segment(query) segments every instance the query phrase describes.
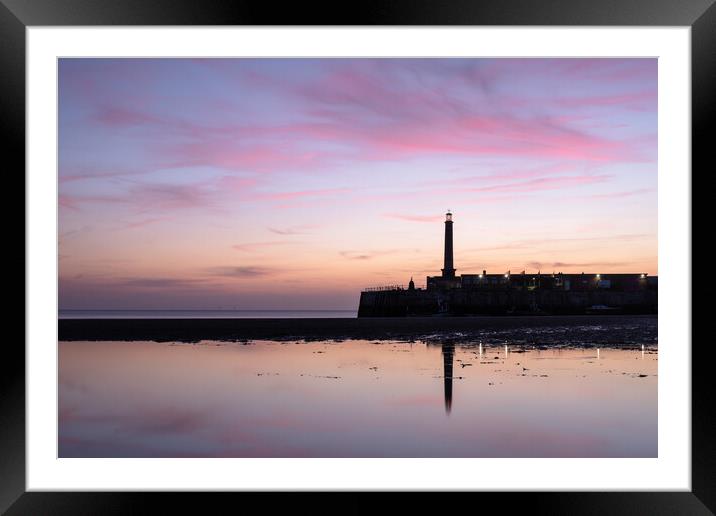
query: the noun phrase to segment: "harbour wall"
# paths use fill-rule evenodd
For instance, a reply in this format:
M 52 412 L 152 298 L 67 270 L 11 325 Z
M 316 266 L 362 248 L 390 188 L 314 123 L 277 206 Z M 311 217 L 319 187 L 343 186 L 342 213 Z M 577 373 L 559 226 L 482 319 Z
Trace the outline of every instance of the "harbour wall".
M 656 314 L 658 292 L 654 290 L 616 291 L 594 289 L 581 291 L 496 289 L 492 290 L 469 289 L 427 290 L 399 290 L 365 291 L 361 293 L 358 317 L 389 317 L 443 315 L 484 315 L 539 314 L 560 315 L 605 313 L 606 314 Z

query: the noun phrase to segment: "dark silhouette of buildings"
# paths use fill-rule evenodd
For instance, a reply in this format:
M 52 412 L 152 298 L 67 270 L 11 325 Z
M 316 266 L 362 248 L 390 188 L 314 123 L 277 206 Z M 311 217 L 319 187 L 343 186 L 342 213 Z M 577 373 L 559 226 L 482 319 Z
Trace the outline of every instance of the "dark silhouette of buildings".
M 444 265 L 439 276 L 427 276 L 425 288 L 416 288 L 412 277 L 407 289 L 400 286 L 369 288 L 362 291 L 358 313 L 358 317 L 383 316 L 434 315 L 525 314 L 572 314 L 657 313 L 658 277 L 643 273 L 581 273 L 575 274 L 556 272 L 545 274 L 540 271 L 535 273 L 519 272 L 486 273 L 456 275 L 453 258 L 453 224 L 452 213 L 448 210 L 444 224 Z

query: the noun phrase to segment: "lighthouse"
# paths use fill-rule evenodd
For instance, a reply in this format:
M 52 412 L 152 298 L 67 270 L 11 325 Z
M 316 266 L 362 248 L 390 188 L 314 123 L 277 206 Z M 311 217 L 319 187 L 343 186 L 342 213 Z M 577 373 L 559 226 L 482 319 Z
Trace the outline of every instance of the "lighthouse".
M 455 270 L 453 266 L 453 224 L 451 211 L 446 212 L 445 228 L 444 249 L 444 267 L 442 270 L 442 278 L 455 278 Z

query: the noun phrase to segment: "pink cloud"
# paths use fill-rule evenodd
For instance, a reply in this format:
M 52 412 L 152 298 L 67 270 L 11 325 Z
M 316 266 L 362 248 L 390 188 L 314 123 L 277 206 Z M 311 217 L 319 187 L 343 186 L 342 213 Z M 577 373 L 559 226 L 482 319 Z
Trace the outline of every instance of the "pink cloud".
M 79 209 L 77 205 L 77 199 L 67 195 L 60 194 L 58 197 L 58 203 L 60 208 L 75 210 Z
M 201 208 L 206 207 L 212 203 L 211 195 L 207 190 L 200 185 L 158 184 L 138 184 L 130 189 L 129 196 L 133 203 L 144 209 L 150 209 L 153 211 L 162 211 L 192 208 Z
M 532 192 L 536 191 L 560 189 L 603 182 L 607 180 L 610 176 L 606 175 L 593 176 L 587 175 L 585 176 L 551 177 L 545 177 L 532 180 L 506 184 L 494 185 L 469 189 L 470 191 L 479 192 Z
M 114 106 L 107 106 L 98 110 L 96 117 L 100 123 L 111 126 L 126 126 L 149 125 L 166 125 L 166 121 L 160 117 L 151 115 L 145 112 L 136 111 Z
M 134 221 L 130 221 L 126 222 L 121 226 L 115 229 L 120 230 L 137 229 L 162 221 L 169 219 L 166 217 L 152 217 Z
M 409 221 L 414 222 L 429 223 L 433 223 L 442 220 L 443 215 L 426 215 L 422 216 L 420 215 L 416 215 L 393 213 L 388 213 L 383 215 L 386 217 Z
M 657 100 L 657 95 L 656 91 L 645 91 L 635 93 L 611 95 L 604 95 L 584 97 L 562 97 L 552 100 L 553 103 L 566 107 L 573 108 L 597 107 L 617 105 L 625 105 L 629 107 L 640 108 L 644 108 L 655 104 Z
M 153 126 L 158 138 L 165 137 L 167 130 L 183 136 L 185 141 L 153 145 L 154 151 L 165 166 L 211 166 L 262 171 L 287 170 L 315 170 L 356 158 L 372 160 L 396 160 L 443 154 L 480 156 L 503 155 L 595 161 L 636 161 L 645 159 L 631 142 L 620 138 L 612 140 L 578 130 L 570 121 L 569 113 L 552 116 L 537 115 L 526 111 L 518 117 L 488 108 L 480 112 L 456 98 L 446 96 L 439 85 L 426 86 L 414 81 L 409 83 L 397 73 L 392 75 L 379 64 L 362 63 L 342 66 L 312 83 L 284 86 L 285 91 L 303 100 L 309 119 L 264 125 L 248 122 L 242 125 L 190 123 L 177 118 L 129 111 L 121 108 L 104 108 L 98 117 L 104 124 Z M 603 106 L 653 100 L 655 93 L 647 92 L 555 99 L 562 107 Z M 474 83 L 476 71 L 469 67 L 464 70 L 464 80 Z M 338 143 L 344 148 L 318 148 L 319 143 Z
M 60 194 L 62 198 L 61 206 L 78 210 L 82 209 L 79 205 L 86 204 L 125 204 L 129 202 L 129 200 L 118 195 L 86 195 Z
M 311 232 L 311 230 L 315 229 L 319 226 L 314 225 L 306 224 L 304 225 L 300 225 L 283 228 L 268 228 L 271 232 L 282 235 L 294 235 L 305 234 Z
M 376 257 L 394 254 L 399 253 L 407 251 L 403 249 L 385 249 L 383 250 L 355 251 L 349 250 L 339 252 L 340 255 L 345 258 L 351 260 L 368 260 Z
M 656 190 L 652 188 L 642 188 L 628 191 L 616 192 L 601 194 L 595 194 L 584 196 L 581 198 L 598 199 L 613 199 L 630 197 L 644 194 L 653 192 Z
M 246 252 L 255 252 L 267 248 L 277 246 L 293 245 L 297 242 L 275 241 L 269 241 L 265 242 L 256 242 L 240 244 L 236 244 L 231 247 L 237 251 Z
M 327 189 L 319 189 L 305 190 L 256 194 L 255 199 L 259 200 L 280 201 L 298 199 L 309 197 L 321 197 L 332 196 L 338 194 L 343 194 L 351 192 L 351 190 L 346 188 L 329 188 Z
M 473 248 L 472 251 L 485 251 L 515 249 L 527 249 L 559 242 L 577 242 L 600 241 L 610 241 L 629 242 L 643 239 L 652 235 L 646 234 L 617 234 L 615 235 L 599 236 L 553 237 L 546 237 L 538 239 L 527 239 L 509 242 L 495 246 Z
M 491 182 L 497 180 L 508 180 L 536 178 L 558 174 L 567 174 L 592 168 L 584 164 L 578 164 L 571 162 L 558 162 L 536 167 L 517 167 L 513 166 L 507 167 L 489 167 L 490 169 L 497 168 L 481 175 L 476 175 L 464 176 L 453 178 L 442 178 L 439 180 L 423 182 L 421 185 L 430 186 L 472 185 L 479 183 Z M 484 165 L 477 164 L 472 166 L 462 168 L 462 170 L 480 170 L 485 169 Z

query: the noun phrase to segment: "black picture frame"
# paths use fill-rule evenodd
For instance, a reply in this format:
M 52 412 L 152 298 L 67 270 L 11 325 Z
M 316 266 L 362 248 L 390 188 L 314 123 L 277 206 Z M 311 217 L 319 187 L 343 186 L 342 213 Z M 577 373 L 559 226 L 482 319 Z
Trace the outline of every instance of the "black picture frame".
M 249 1 L 192 0 L 0 0 L 0 121 L 6 146 L 4 164 L 9 176 L 25 168 L 25 28 L 32 26 L 140 25 L 550 25 L 603 26 L 689 26 L 691 30 L 692 115 L 692 192 L 697 169 L 700 183 L 716 170 L 711 161 L 713 143 L 710 139 L 716 121 L 716 7 L 713 0 L 492 0 L 488 1 L 452 0 L 367 1 L 351 4 L 334 2 L 329 6 Z M 0 510 L 12 514 L 119 514 L 153 512 L 160 506 L 163 513 L 176 509 L 207 512 L 207 504 L 232 501 L 236 495 L 271 508 L 276 501 L 275 494 L 247 493 L 112 493 L 26 492 L 25 435 L 25 352 L 18 340 L 7 339 L 4 345 L 0 381 Z M 470 496 L 469 506 L 495 501 L 502 510 L 527 510 L 533 513 L 566 514 L 710 514 L 716 511 L 716 427 L 713 413 L 710 341 L 692 339 L 692 488 L 691 492 L 475 493 L 458 495 L 457 501 Z M 370 496 L 352 494 L 349 503 L 342 501 L 333 510 L 363 512 L 378 510 Z M 446 510 L 445 502 L 426 498 L 423 493 L 413 493 L 402 501 L 426 510 Z M 296 509 L 307 499 L 303 493 L 286 493 L 282 499 Z M 692 250 L 692 265 L 694 271 L 708 271 Z M 15 257 L 9 262 L 20 269 L 18 254 L 6 253 Z M 6 221 L 17 220 L 16 206 L 12 215 L 6 215 Z

